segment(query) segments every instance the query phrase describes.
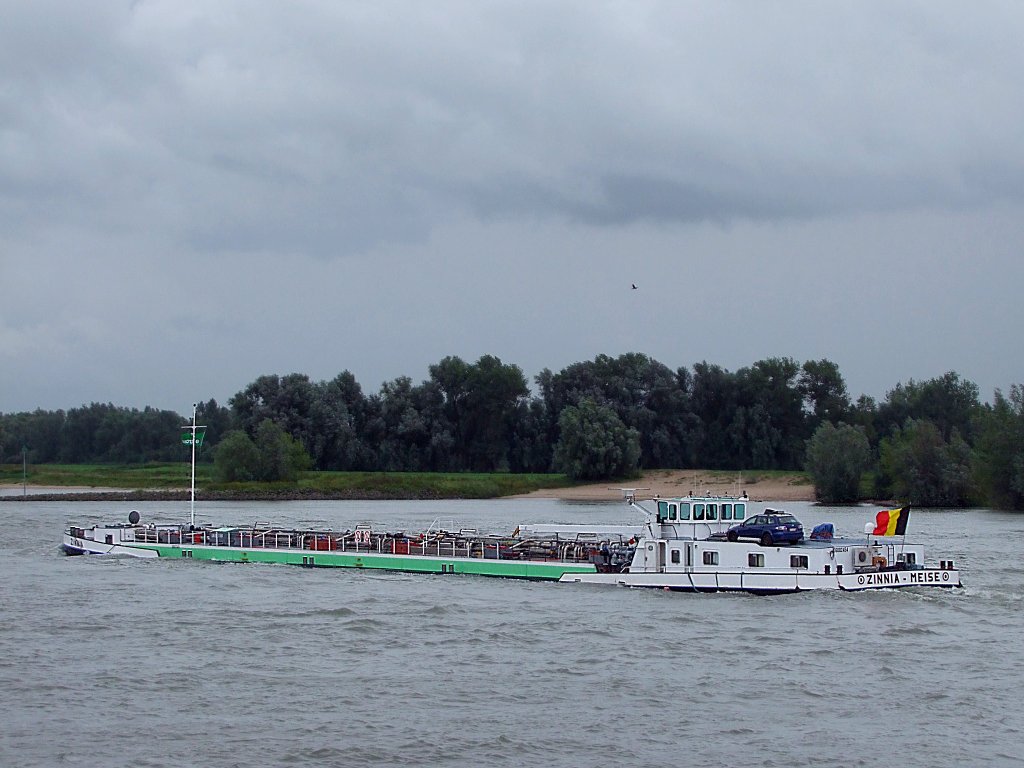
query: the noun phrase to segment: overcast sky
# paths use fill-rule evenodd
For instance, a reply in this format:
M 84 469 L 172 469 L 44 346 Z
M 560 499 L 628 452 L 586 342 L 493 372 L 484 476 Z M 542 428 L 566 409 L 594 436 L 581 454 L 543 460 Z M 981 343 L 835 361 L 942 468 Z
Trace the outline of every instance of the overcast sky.
M 602 354 L 643 352 L 674 369 L 705 360 L 734 370 L 773 355 L 836 361 L 852 393 L 882 398 L 897 382 L 932 378 L 951 370 L 978 384 L 983 400 L 1024 380 L 1024 4 L 1017 2 L 447 2 L 101 2 L 0 2 L 0 412 L 66 408 L 98 401 L 187 412 L 195 400 L 226 400 L 260 375 L 299 372 L 321 381 L 349 369 L 369 394 L 394 377 L 428 378 L 428 366 L 451 354 L 471 362 L 488 353 L 520 366 L 528 377 Z

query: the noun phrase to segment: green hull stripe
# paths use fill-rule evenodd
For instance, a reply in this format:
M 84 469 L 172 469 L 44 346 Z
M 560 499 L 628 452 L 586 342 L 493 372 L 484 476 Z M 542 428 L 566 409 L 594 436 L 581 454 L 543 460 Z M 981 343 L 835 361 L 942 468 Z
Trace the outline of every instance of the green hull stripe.
M 133 548 L 155 551 L 160 557 L 183 558 L 183 551 L 191 552 L 191 559 L 238 563 L 271 563 L 325 567 L 358 568 L 423 573 L 455 573 L 516 578 L 557 580 L 565 573 L 596 573 L 595 565 L 554 562 L 410 556 L 398 556 L 385 554 L 303 550 L 243 549 L 220 547 L 147 545 L 137 544 Z

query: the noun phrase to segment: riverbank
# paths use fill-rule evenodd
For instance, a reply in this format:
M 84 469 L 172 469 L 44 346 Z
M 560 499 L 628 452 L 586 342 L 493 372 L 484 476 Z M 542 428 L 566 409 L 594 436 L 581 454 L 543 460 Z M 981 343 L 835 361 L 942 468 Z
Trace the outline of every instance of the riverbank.
M 604 499 L 612 500 L 620 497 L 619 489 L 625 487 L 636 488 L 638 498 L 683 496 L 689 493 L 709 493 L 715 495 L 737 495 L 744 492 L 755 501 L 815 501 L 814 487 L 804 475 L 779 473 L 738 475 L 719 471 L 697 470 L 652 470 L 643 472 L 639 479 L 625 483 L 604 482 L 567 487 L 542 489 L 516 496 L 520 498 L 554 498 L 566 500 L 592 501 Z
M 814 489 L 804 475 L 780 473 L 750 473 L 746 475 L 704 470 L 651 470 L 643 473 L 640 478 L 622 483 L 606 482 L 541 488 L 522 493 L 509 492 L 509 486 L 498 485 L 471 489 L 464 485 L 454 484 L 443 487 L 432 485 L 411 486 L 400 482 L 346 487 L 300 487 L 290 486 L 209 490 L 197 487 L 197 500 L 209 501 L 363 500 L 466 498 L 469 489 L 473 498 L 546 498 L 586 501 L 620 499 L 619 487 L 635 487 L 640 498 L 681 496 L 691 492 L 721 495 L 745 492 L 752 499 L 762 501 L 814 501 Z M 0 484 L 0 501 L 188 501 L 189 488 L 120 488 L 93 486 L 73 486 Z

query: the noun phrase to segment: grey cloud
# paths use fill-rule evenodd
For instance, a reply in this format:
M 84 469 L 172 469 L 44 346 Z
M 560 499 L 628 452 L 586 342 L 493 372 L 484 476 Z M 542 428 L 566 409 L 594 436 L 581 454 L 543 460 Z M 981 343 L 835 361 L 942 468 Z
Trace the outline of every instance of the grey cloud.
M 640 2 L 623 4 L 438 2 L 427 4 L 301 2 L 285 6 L 231 2 L 53 2 L 7 5 L 0 31 L 0 281 L 0 395 L 20 391 L 23 403 L 45 383 L 59 402 L 58 380 L 85 382 L 84 370 L 111 371 L 116 347 L 134 345 L 138 368 L 163 369 L 160 359 L 188 353 L 188 332 L 212 341 L 206 364 L 238 387 L 267 370 L 352 368 L 371 381 L 382 371 L 411 374 L 449 353 L 496 353 L 525 366 L 566 364 L 592 353 L 649 350 L 673 365 L 692 362 L 677 333 L 645 304 L 677 274 L 692 274 L 707 285 L 749 283 L 818 298 L 855 283 L 848 263 L 883 250 L 860 289 L 874 288 L 882 268 L 906 282 L 927 271 L 937 243 L 915 236 L 936 221 L 955 220 L 995 273 L 1014 274 L 1019 231 L 1006 224 L 1024 204 L 1023 8 L 1013 3 L 785 4 Z M 792 319 L 784 333 L 748 334 L 739 311 L 721 328 L 699 326 L 709 343 L 692 354 L 736 366 L 765 353 L 871 361 L 871 348 L 820 320 Z M 1006 280 L 979 275 L 971 293 L 995 323 Z M 332 335 L 295 341 L 319 317 L 336 328 L 368 327 L 357 341 Z M 202 323 L 176 304 L 196 283 L 204 285 Z M 626 313 L 615 286 L 635 281 L 645 289 Z M 91 396 L 106 400 L 118 377 L 95 373 Z M 892 342 L 923 348 L 921 322 Z M 274 305 L 276 314 L 239 324 L 257 303 Z M 283 289 L 311 298 L 301 309 L 277 300 Z M 877 242 L 861 231 L 884 225 L 894 240 Z M 1005 388 L 1005 358 L 985 363 Z M 751 252 L 777 265 L 778 274 L 760 273 Z M 322 350 L 337 343 L 337 357 L 358 357 L 322 364 Z M 182 390 L 189 384 L 165 376 L 151 385 Z M 793 337 L 794 349 L 771 349 L 777 336 Z M 921 378 L 956 366 L 938 361 Z M 792 265 L 814 253 L 813 270 Z M 807 325 L 819 327 L 816 340 L 800 335 Z M 997 220 L 1004 241 L 986 235 Z
M 430 219 L 473 210 L 489 216 L 550 215 L 601 223 L 802 217 L 896 206 L 954 207 L 984 198 L 1020 197 L 1021 151 L 1003 125 L 1022 115 L 1015 96 L 1021 54 L 990 59 L 985 40 L 969 51 L 943 15 L 910 9 L 893 28 L 872 29 L 873 5 L 842 13 L 804 9 L 800 27 L 783 27 L 789 16 L 726 5 L 710 13 L 658 2 L 600 13 L 573 3 L 533 19 L 504 5 L 488 9 L 460 2 L 437 8 L 309 4 L 293 9 L 142 5 L 132 12 L 62 13 L 52 25 L 26 11 L 14 34 L 40 35 L 53 60 L 22 48 L 21 65 L 5 77 L 20 101 L 3 104 L 14 117 L 2 189 L 20 217 L 19 200 L 46 205 L 51 223 L 84 215 L 127 226 L 156 211 L 168 234 L 196 247 L 247 249 L 268 238 L 273 247 L 328 254 L 358 252 L 375 244 L 427 237 Z M 718 43 L 725 61 L 704 61 Z M 29 176 L 17 157 L 36 160 Z M 997 43 L 1006 37 L 1006 28 L 989 30 Z M 1019 13 L 1000 20 L 1020 27 Z M 896 53 L 881 53 L 882 43 L 896 45 Z

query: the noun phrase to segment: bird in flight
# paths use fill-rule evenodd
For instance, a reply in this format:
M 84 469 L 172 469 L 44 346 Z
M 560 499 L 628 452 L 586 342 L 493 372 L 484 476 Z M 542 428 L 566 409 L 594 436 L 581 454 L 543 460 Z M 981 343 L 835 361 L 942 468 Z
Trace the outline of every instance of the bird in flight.
M 632 287 L 633 290 L 637 290 L 638 287 L 637 286 L 635 283 L 631 283 Z

